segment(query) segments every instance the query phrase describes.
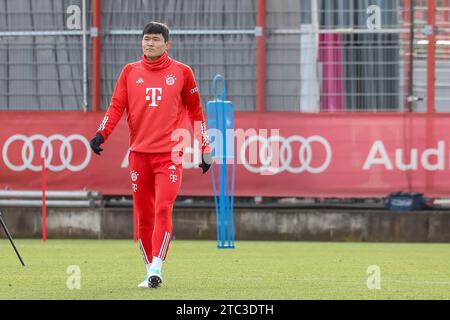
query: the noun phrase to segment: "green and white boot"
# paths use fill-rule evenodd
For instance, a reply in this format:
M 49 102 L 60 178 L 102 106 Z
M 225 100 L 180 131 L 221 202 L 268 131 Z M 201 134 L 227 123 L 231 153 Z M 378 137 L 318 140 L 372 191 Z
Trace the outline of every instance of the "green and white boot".
M 144 280 L 139 284 L 138 285 L 139 288 L 157 288 L 161 286 L 162 284 L 163 279 L 159 270 L 150 270 L 149 274 L 145 275 Z
M 155 269 L 150 269 L 148 276 L 148 287 L 151 288 L 157 288 L 161 286 L 163 281 L 162 275 L 161 274 L 161 270 Z
M 149 284 L 148 279 L 149 279 L 149 275 L 145 275 L 144 279 L 139 285 L 138 283 L 138 288 L 149 288 Z

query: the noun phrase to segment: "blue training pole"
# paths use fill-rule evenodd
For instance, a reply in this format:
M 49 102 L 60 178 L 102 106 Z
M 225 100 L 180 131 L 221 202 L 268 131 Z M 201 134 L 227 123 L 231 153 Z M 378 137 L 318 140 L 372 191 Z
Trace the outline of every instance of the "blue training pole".
M 231 175 L 231 187 L 229 183 L 230 175 L 227 159 L 228 158 L 227 141 L 227 109 L 233 117 L 233 105 L 230 103 L 226 103 L 226 87 L 224 79 L 221 75 L 216 75 L 213 82 L 214 98 L 214 102 L 209 109 L 209 112 L 214 112 L 210 115 L 215 121 L 215 125 L 218 131 L 222 133 L 222 143 L 216 143 L 216 148 L 219 147 L 219 150 L 216 149 L 214 158 L 218 160 L 217 167 L 217 187 L 216 189 L 215 171 L 212 165 L 211 172 L 211 180 L 213 185 L 214 201 L 216 208 L 216 228 L 218 248 L 234 248 L 234 213 L 233 215 L 234 199 L 235 166 L 232 162 Z M 222 79 L 221 102 L 219 104 L 219 98 L 217 94 L 217 80 Z M 226 106 L 230 105 L 229 111 Z

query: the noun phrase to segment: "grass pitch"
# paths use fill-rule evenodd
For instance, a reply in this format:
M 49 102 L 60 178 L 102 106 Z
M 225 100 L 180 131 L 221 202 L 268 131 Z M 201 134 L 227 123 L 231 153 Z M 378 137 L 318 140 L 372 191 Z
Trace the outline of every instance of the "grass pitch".
M 136 287 L 146 272 L 137 244 L 130 240 L 49 240 L 45 243 L 39 240 L 28 240 L 16 239 L 15 242 L 26 264 L 23 268 L 7 239 L 1 239 L 0 244 L 0 299 L 96 299 L 248 299 L 450 299 L 450 244 L 349 243 L 315 242 L 286 242 L 238 241 L 235 249 L 217 249 L 215 241 L 172 241 L 168 256 L 164 266 L 164 285 L 158 289 L 140 289 Z M 381 289 L 368 289 L 367 281 L 371 274 L 367 273 L 368 266 L 379 266 Z M 72 265 L 80 271 L 80 289 L 69 289 L 76 274 Z

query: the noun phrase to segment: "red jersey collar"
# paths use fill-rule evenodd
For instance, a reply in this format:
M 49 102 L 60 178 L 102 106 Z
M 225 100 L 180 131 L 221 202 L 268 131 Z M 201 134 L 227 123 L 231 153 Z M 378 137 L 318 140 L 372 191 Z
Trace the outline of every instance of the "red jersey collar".
M 157 59 L 153 61 L 149 60 L 145 55 L 142 55 L 141 59 L 143 66 L 147 69 L 151 71 L 159 70 L 167 68 L 172 62 L 173 61 L 168 55 L 166 51 L 164 54 Z

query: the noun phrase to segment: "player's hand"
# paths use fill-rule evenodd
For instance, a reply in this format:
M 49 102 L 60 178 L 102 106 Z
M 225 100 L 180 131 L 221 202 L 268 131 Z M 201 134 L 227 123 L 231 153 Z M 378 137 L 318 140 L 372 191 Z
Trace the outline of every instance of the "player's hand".
M 203 153 L 202 156 L 202 164 L 199 165 L 200 168 L 202 168 L 202 174 L 206 173 L 209 169 L 212 163 L 212 160 L 211 153 Z
M 98 154 L 96 155 L 101 155 L 101 153 L 103 150 L 100 146 L 104 141 L 104 140 L 103 136 L 99 133 L 97 133 L 95 137 L 91 140 L 90 141 L 90 145 L 94 153 Z

